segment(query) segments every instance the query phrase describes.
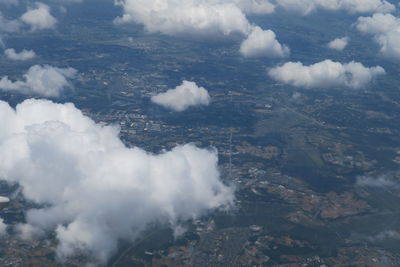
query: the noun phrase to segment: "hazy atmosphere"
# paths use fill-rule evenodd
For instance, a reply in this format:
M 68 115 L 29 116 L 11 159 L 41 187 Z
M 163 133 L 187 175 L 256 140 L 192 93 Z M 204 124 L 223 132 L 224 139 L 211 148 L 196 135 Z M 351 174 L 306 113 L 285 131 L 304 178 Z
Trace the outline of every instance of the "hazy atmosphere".
M 274 266 L 363 267 L 400 266 L 400 4 L 396 0 L 42 0 L 0 0 L 0 266 L 153 266 L 157 267 L 194 266 Z

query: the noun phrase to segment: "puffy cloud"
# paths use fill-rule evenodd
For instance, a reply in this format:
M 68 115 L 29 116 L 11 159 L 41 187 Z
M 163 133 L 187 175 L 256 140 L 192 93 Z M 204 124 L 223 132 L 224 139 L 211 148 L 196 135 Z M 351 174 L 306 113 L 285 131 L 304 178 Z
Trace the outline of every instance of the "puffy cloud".
M 16 49 L 6 49 L 4 53 L 5 53 L 6 57 L 13 60 L 18 60 L 23 61 L 35 58 L 36 56 L 35 52 L 32 50 L 25 50 L 25 49 L 18 53 L 14 50 Z
M 41 30 L 45 29 L 54 28 L 55 25 L 57 21 L 50 13 L 50 7 L 45 4 L 38 2 L 35 3 L 35 8 L 30 8 L 27 12 L 22 15 L 20 19 L 25 23 L 29 25 L 30 25 L 32 30 Z
M 200 149 L 191 144 L 176 147 L 170 151 L 154 155 L 136 147 L 128 149 L 119 138 L 119 128 L 112 126 L 101 126 L 85 116 L 71 104 L 56 104 L 49 101 L 29 99 L 18 105 L 13 109 L 7 103 L 0 101 L 0 118 L 2 125 L 0 132 L 0 175 L 9 182 L 19 184 L 26 199 L 43 207 L 29 210 L 26 215 L 27 224 L 18 226 L 18 230 L 26 237 L 45 232 L 54 231 L 59 242 L 57 253 L 60 259 L 73 255 L 77 251 L 86 252 L 104 264 L 116 249 L 119 240 L 135 241 L 149 225 L 162 224 L 176 225 L 185 220 L 196 218 L 213 209 L 229 207 L 233 203 L 234 197 L 232 188 L 223 184 L 219 177 L 217 152 L 213 150 Z
M 4 17 L 0 10 L 0 32 L 15 32 L 19 31 L 24 23 L 29 25 L 33 31 L 46 29 L 53 28 L 57 21 L 50 13 L 50 7 L 40 2 L 36 2 L 34 7 L 30 8 L 18 19 L 14 19 L 10 20 Z M 9 4 L 14 3 L 13 1 L 7 3 Z
M 344 50 L 344 49 L 348 44 L 349 39 L 348 37 L 345 37 L 341 38 L 337 38 L 328 43 L 328 47 L 331 49 L 337 50 L 340 51 Z
M 377 13 L 370 17 L 359 17 L 356 26 L 358 30 L 364 33 L 373 35 L 375 40 L 380 46 L 380 50 L 383 55 L 390 58 L 395 58 L 400 59 L 400 19 L 390 14 L 381 14 Z
M 9 80 L 8 76 L 4 76 L 0 81 L 0 90 L 7 91 L 14 91 L 26 94 L 36 94 L 41 96 L 50 97 L 58 97 L 61 93 L 64 88 L 71 86 L 67 79 L 75 77 L 76 70 L 72 68 L 60 68 L 54 67 L 47 65 L 42 66 L 36 65 L 30 68 L 27 73 L 23 75 L 24 81 L 14 81 Z
M 122 6 L 124 11 L 123 16 L 116 19 L 117 23 L 133 22 L 143 24 L 148 32 L 154 33 L 157 32 L 170 35 L 193 33 L 193 31 L 198 34 L 221 33 L 227 35 L 233 32 L 245 34 L 249 32 L 250 24 L 245 15 L 239 7 L 232 3 L 219 3 L 219 1 L 208 0 L 204 1 L 196 0 L 186 0 L 188 1 L 172 0 L 161 1 L 153 0 L 117 0 L 116 4 Z
M 246 40 L 243 41 L 240 48 L 240 52 L 243 56 L 248 57 L 264 56 L 269 57 L 284 57 L 289 55 L 290 51 L 288 47 L 284 45 L 282 45 L 277 41 L 276 36 L 274 32 L 270 30 L 262 30 L 260 27 L 256 26 L 249 35 Z
M 123 23 L 132 22 L 144 25 L 145 29 L 151 33 L 160 33 L 170 35 L 179 35 L 183 34 L 196 35 L 210 35 L 217 34 L 228 35 L 234 33 L 238 33 L 247 37 L 243 44 L 245 53 L 252 55 L 259 53 L 266 55 L 265 53 L 272 52 L 271 56 L 276 56 L 277 53 L 285 53 L 289 50 L 281 47 L 282 51 L 278 51 L 281 45 L 277 42 L 272 31 L 263 31 L 259 28 L 251 24 L 246 17 L 246 13 L 251 14 L 261 14 L 272 13 L 275 6 L 268 1 L 254 0 L 172 0 L 159 1 L 155 0 L 116 0 L 116 4 L 123 7 L 124 14 L 115 20 L 116 23 Z
M 306 15 L 318 9 L 329 10 L 331 11 L 344 10 L 350 13 L 370 13 L 379 12 L 383 13 L 392 12 L 396 9 L 394 5 L 389 2 L 385 0 L 328 0 L 330 1 L 322 0 L 276 0 L 277 4 L 287 10 L 300 13 Z
M 326 88 L 338 86 L 342 86 L 356 89 L 365 86 L 370 82 L 378 75 L 386 74 L 383 68 L 379 66 L 369 68 L 364 66 L 360 63 L 353 61 L 349 63 L 343 64 L 329 60 L 325 60 L 323 61 L 309 66 L 305 66 L 300 62 L 288 62 L 281 66 L 271 69 L 268 74 L 272 78 L 283 83 L 298 87 L 311 88 Z
M 177 111 L 182 111 L 186 109 L 191 106 L 209 105 L 210 101 L 210 97 L 208 92 L 205 88 L 196 86 L 196 83 L 188 81 L 184 81 L 181 85 L 176 87 L 175 89 L 171 89 L 164 93 L 161 93 L 152 97 L 151 101 L 155 103 L 174 110 Z

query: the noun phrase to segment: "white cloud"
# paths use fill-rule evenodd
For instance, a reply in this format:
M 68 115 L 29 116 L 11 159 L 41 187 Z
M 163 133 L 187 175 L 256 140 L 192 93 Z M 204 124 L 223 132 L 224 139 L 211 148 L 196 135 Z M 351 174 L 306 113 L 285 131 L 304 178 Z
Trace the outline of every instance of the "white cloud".
M 267 0 L 234 0 L 231 2 L 235 3 L 238 7 L 242 9 L 244 13 L 249 14 L 269 14 L 274 12 L 275 10 L 275 5 L 270 2 Z M 229 2 L 229 0 L 224 0 L 226 1 L 219 1 L 222 2 Z
M 248 57 L 256 57 L 260 56 L 273 57 L 285 57 L 289 55 L 290 51 L 288 47 L 279 43 L 274 32 L 270 30 L 262 30 L 259 26 L 255 26 L 249 35 L 246 40 L 243 41 L 240 48 L 240 52 L 243 56 Z
M 378 12 L 385 13 L 392 12 L 396 9 L 394 5 L 389 2 L 385 0 L 321 0 L 276 0 L 277 4 L 287 10 L 300 13 L 306 15 L 318 9 L 334 11 L 342 10 L 346 11 L 350 13 L 371 13 Z
M 20 19 L 25 23 L 31 26 L 32 31 L 54 28 L 54 27 L 57 22 L 56 18 L 53 17 L 50 13 L 50 7 L 45 4 L 38 2 L 35 3 L 35 8 L 30 8 L 27 12 L 22 15 Z
M 16 49 L 6 49 L 4 53 L 5 53 L 6 57 L 13 60 L 18 60 L 23 61 L 35 58 L 36 56 L 35 52 L 32 50 L 25 50 L 25 49 L 18 53 L 14 50 Z
M 44 232 L 54 231 L 59 242 L 57 253 L 60 259 L 73 255 L 77 250 L 88 253 L 99 261 L 104 263 L 116 249 L 119 240 L 132 241 L 137 239 L 149 225 L 164 224 L 174 226 L 185 220 L 199 217 L 210 210 L 230 206 L 234 200 L 233 190 L 222 183 L 219 177 L 217 152 L 213 150 L 200 149 L 191 144 L 177 147 L 170 151 L 155 155 L 136 147 L 128 149 L 119 138 L 119 128 L 112 126 L 101 126 L 85 116 L 71 104 L 56 104 L 49 101 L 29 99 L 18 105 L 14 111 L 7 103 L 0 101 L 0 120 L 2 124 L 0 131 L 0 173 L 5 180 L 18 183 L 26 199 L 40 205 L 45 204 L 42 208 L 29 210 L 26 215 L 27 225 L 19 225 L 18 230 L 26 237 Z
M 366 239 L 371 242 L 381 242 L 385 240 L 392 239 L 396 239 L 396 240 L 400 239 L 400 233 L 396 231 L 392 230 L 387 230 L 383 231 L 378 233 L 378 234 L 371 236 L 367 236 Z
M 356 26 L 358 30 L 364 33 L 373 35 L 375 40 L 380 46 L 380 52 L 385 56 L 389 58 L 393 58 L 400 59 L 400 19 L 390 14 L 381 14 L 377 13 L 370 17 L 359 17 Z
M 144 25 L 145 29 L 151 33 L 160 33 L 168 35 L 229 35 L 234 33 L 238 33 L 246 37 L 250 37 L 251 41 L 245 41 L 245 46 L 254 47 L 257 51 L 277 53 L 277 45 L 281 45 L 270 39 L 274 33 L 270 30 L 265 32 L 255 31 L 255 26 L 248 21 L 246 14 L 265 14 L 274 12 L 274 5 L 268 1 L 254 0 L 188 0 L 184 1 L 178 0 L 167 0 L 163 1 L 151 0 L 115 0 L 116 5 L 122 6 L 124 14 L 115 20 L 116 23 L 127 23 L 131 22 Z M 264 43 L 258 43 L 258 39 L 263 39 Z M 262 36 L 259 38 L 255 38 L 256 33 Z M 263 53 L 263 55 L 270 56 L 276 56 L 275 54 L 267 55 Z
M 365 176 L 359 176 L 358 178 L 357 176 L 356 184 L 357 186 L 366 187 L 375 187 L 388 188 L 392 188 L 398 186 L 392 180 L 385 176 L 380 176 L 376 178 L 375 177 Z
M 3 77 L 0 81 L 0 90 L 7 91 L 17 92 L 27 94 L 36 94 L 41 96 L 50 97 L 58 97 L 61 93 L 65 87 L 71 86 L 67 79 L 75 77 L 76 70 L 72 68 L 59 68 L 46 65 L 42 66 L 36 65 L 30 68 L 27 73 L 23 75 L 24 81 L 14 81 L 9 80 L 8 76 Z
M 190 107 L 190 106 L 209 105 L 210 101 L 210 97 L 207 90 L 205 88 L 196 86 L 196 83 L 188 81 L 184 81 L 181 85 L 176 87 L 175 89 L 171 89 L 165 92 L 166 93 L 161 93 L 152 97 L 151 101 L 155 103 L 174 110 L 177 111 L 182 111 Z
M 308 66 L 303 65 L 301 62 L 288 62 L 281 66 L 274 68 L 269 71 L 269 76 L 274 79 L 285 84 L 287 84 L 298 87 L 309 88 L 326 88 L 340 86 L 352 88 L 360 88 L 367 85 L 369 83 L 378 75 L 386 74 L 385 73 L 384 69 L 380 66 L 368 68 L 359 63 L 353 61 L 349 63 L 343 64 L 329 60 L 324 60 L 324 61 Z
M 116 23 L 122 23 L 131 22 L 143 24 L 148 32 L 154 33 L 157 32 L 170 35 L 194 33 L 197 34 L 208 34 L 212 33 L 217 34 L 221 33 L 225 35 L 235 32 L 245 34 L 249 32 L 250 24 L 247 20 L 246 16 L 238 6 L 232 3 L 218 3 L 218 1 L 206 0 L 207 1 L 191 0 L 184 1 L 176 0 L 167 0 L 163 1 L 151 0 L 117 0 L 116 4 L 123 7 L 124 13 L 122 17 L 116 19 Z
M 4 222 L 4 220 L 0 218 L 0 237 L 6 235 L 7 233 L 7 226 Z
M 345 37 L 341 38 L 337 38 L 328 43 L 328 47 L 335 50 L 342 51 L 345 49 L 348 44 L 349 39 L 348 37 Z

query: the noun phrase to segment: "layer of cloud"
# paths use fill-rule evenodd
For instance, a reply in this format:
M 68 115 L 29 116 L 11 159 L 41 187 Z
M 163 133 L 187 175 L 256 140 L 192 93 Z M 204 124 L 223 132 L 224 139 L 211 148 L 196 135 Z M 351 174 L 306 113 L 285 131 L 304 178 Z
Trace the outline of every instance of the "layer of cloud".
M 36 55 L 34 51 L 32 50 L 27 50 L 25 49 L 20 52 L 19 53 L 14 50 L 16 49 L 12 49 L 12 48 L 10 49 L 6 49 L 4 53 L 6 57 L 10 59 L 15 60 L 23 61 L 32 59 L 36 57 Z
M 351 13 L 372 13 L 379 12 L 384 13 L 393 12 L 396 8 L 396 6 L 385 0 L 323 0 L 277 0 L 277 5 L 289 11 L 300 13 L 306 15 L 310 13 L 319 9 L 324 10 L 334 11 L 338 11 L 342 10 Z
M 342 38 L 337 38 L 328 43 L 327 47 L 328 46 L 331 50 L 332 49 L 339 51 L 343 51 L 346 47 L 348 44 L 349 39 L 348 37 L 344 37 Z
M 248 57 L 258 57 L 262 56 L 269 57 L 285 57 L 289 55 L 290 51 L 288 47 L 279 43 L 276 38 L 276 36 L 274 32 L 270 30 L 262 30 L 259 26 L 255 26 L 249 35 L 246 40 L 243 41 L 240 48 L 240 52 L 243 56 Z
M 181 85 L 176 87 L 175 89 L 171 89 L 163 93 L 153 96 L 151 99 L 152 102 L 168 108 L 172 109 L 176 111 L 183 111 L 188 108 L 192 106 L 209 105 L 210 101 L 210 97 L 208 92 L 205 88 L 197 86 L 196 83 L 188 81 L 184 81 Z
M 177 147 L 170 151 L 155 155 L 138 148 L 127 148 L 119 138 L 119 128 L 111 126 L 101 126 L 85 116 L 71 104 L 56 104 L 49 101 L 29 99 L 18 105 L 13 109 L 7 103 L 0 101 L 0 118 L 2 125 L 0 132 L 0 174 L 6 180 L 20 185 L 24 198 L 44 207 L 29 210 L 26 216 L 27 224 L 18 227 L 24 238 L 54 231 L 59 242 L 57 253 L 59 260 L 72 255 L 77 251 L 88 253 L 97 260 L 104 263 L 116 249 L 119 240 L 135 241 L 148 226 L 157 224 L 176 225 L 185 220 L 196 218 L 213 209 L 231 206 L 234 198 L 233 190 L 221 182 L 219 177 L 217 151 L 213 150 L 200 149 L 191 144 Z
M 11 81 L 7 76 L 3 77 L 0 81 L 0 90 L 6 91 L 15 92 L 26 94 L 33 94 L 46 97 L 58 97 L 62 92 L 65 88 L 70 86 L 68 79 L 74 77 L 76 73 L 76 70 L 72 68 L 60 68 L 54 67 L 47 65 L 42 66 L 36 65 L 30 68 L 27 73 L 23 75 L 24 79 L 23 81 Z
M 117 0 L 115 4 L 122 6 L 124 14 L 115 20 L 116 23 L 127 23 L 131 22 L 144 25 L 145 29 L 151 33 L 160 33 L 168 35 L 229 35 L 235 33 L 241 34 L 247 38 L 242 45 L 242 53 L 250 55 L 263 54 L 261 55 L 274 56 L 285 53 L 289 51 L 276 40 L 275 35 L 271 30 L 263 31 L 259 28 L 251 24 L 246 17 L 246 13 L 251 14 L 255 13 L 259 14 L 272 13 L 274 10 L 274 5 L 267 1 L 249 0 L 189 0 L 185 1 L 173 0 L 167 0 L 162 2 L 155 0 Z M 266 55 L 271 52 L 272 54 Z
M 270 77 L 282 83 L 304 88 L 318 88 L 341 87 L 345 87 L 357 89 L 365 86 L 373 80 L 376 76 L 386 74 L 383 68 L 379 66 L 369 68 L 364 66 L 360 63 L 354 61 L 344 64 L 328 60 L 323 61 L 309 66 L 304 65 L 300 62 L 288 62 L 281 66 L 271 69 L 268 73 Z
M 370 17 L 362 17 L 358 18 L 356 25 L 357 29 L 362 32 L 374 36 L 375 41 L 380 45 L 380 50 L 383 55 L 387 57 L 392 58 L 400 59 L 400 19 L 390 14 L 381 14 L 377 13 Z
M 47 29 L 54 28 L 57 22 L 56 18 L 51 15 L 50 12 L 50 7 L 45 4 L 38 2 L 36 2 L 34 7 L 33 8 L 29 8 L 28 11 L 21 16 L 20 20 L 25 23 L 29 25 L 30 25 L 32 31 L 38 30 L 42 30 Z

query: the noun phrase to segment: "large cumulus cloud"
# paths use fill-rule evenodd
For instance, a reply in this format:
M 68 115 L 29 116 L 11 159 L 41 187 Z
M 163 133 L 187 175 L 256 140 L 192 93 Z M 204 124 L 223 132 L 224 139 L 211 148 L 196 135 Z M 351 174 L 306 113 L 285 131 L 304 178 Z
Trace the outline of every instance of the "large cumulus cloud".
M 354 61 L 344 64 L 325 59 L 324 61 L 307 66 L 304 65 L 300 62 L 288 62 L 281 66 L 273 68 L 268 72 L 270 77 L 277 81 L 297 87 L 308 88 L 326 88 L 339 86 L 357 89 L 367 85 L 370 82 L 377 76 L 385 73 L 384 69 L 379 66 L 369 68 L 360 63 Z
M 119 131 L 117 127 L 107 126 L 100 126 L 84 115 L 71 104 L 57 104 L 43 100 L 26 100 L 14 109 L 4 102 L 0 102 L 0 119 L 2 123 L 0 130 L 0 176 L 7 181 L 19 184 L 26 199 L 43 206 L 43 208 L 31 209 L 26 215 L 27 223 L 18 227 L 23 236 L 27 237 L 54 231 L 59 242 L 57 253 L 60 259 L 70 256 L 77 252 L 87 252 L 98 261 L 104 263 L 117 248 L 118 240 L 133 241 L 149 226 L 157 223 L 175 225 L 184 220 L 196 218 L 210 210 L 231 205 L 233 201 L 233 190 L 222 183 L 219 178 L 217 154 L 215 150 L 200 149 L 190 144 L 177 147 L 170 151 L 155 155 L 138 148 L 127 148 L 118 137 Z
M 127 23 L 131 22 L 144 25 L 145 29 L 151 33 L 160 33 L 170 35 L 209 35 L 218 34 L 227 35 L 237 33 L 243 35 L 246 39 L 245 41 L 254 43 L 252 34 L 257 33 L 255 26 L 250 23 L 246 17 L 246 13 L 270 13 L 274 11 L 274 5 L 267 1 L 249 0 L 187 0 L 186 1 L 174 0 L 159 1 L 155 0 L 116 0 L 115 3 L 123 8 L 123 15 L 115 20 L 116 23 Z M 248 53 L 257 54 L 260 50 L 260 45 L 264 52 L 273 52 L 268 56 L 276 56 L 276 51 L 268 48 L 278 42 L 275 37 L 271 40 L 269 31 L 263 34 L 270 36 L 267 38 L 259 38 L 258 41 L 264 41 L 264 43 L 259 43 L 254 47 L 258 51 Z M 246 46 L 250 49 L 255 46 Z M 252 36 L 252 40 L 248 39 Z
M 72 68 L 62 68 L 54 67 L 47 65 L 42 66 L 40 65 L 35 65 L 30 68 L 27 73 L 23 75 L 25 81 L 11 81 L 8 76 L 4 76 L 0 81 L 0 90 L 4 91 L 15 92 L 26 94 L 33 94 L 41 96 L 50 97 L 58 97 L 62 92 L 65 88 L 71 86 L 68 80 L 69 78 L 73 78 L 76 74 L 76 70 Z
M 183 111 L 191 106 L 208 105 L 210 102 L 210 97 L 208 92 L 205 88 L 197 86 L 197 84 L 193 82 L 187 81 L 183 81 L 181 85 L 162 93 L 155 95 L 150 100 L 155 103 L 174 110 L 177 111 Z
M 246 34 L 250 29 L 250 25 L 245 15 L 239 7 L 233 3 L 219 3 L 219 1 L 205 0 L 207 1 L 195 0 L 189 0 L 185 1 L 175 0 L 158 1 L 154 0 L 121 0 L 115 2 L 119 5 L 123 7 L 124 13 L 122 17 L 116 19 L 116 23 L 133 22 L 143 24 L 148 32 L 157 32 L 170 35 L 177 34 L 186 34 L 194 31 L 198 34 L 203 33 L 209 34 L 210 32 L 228 34 L 235 32 Z
M 377 13 L 370 17 L 362 17 L 358 18 L 356 25 L 357 29 L 362 32 L 373 36 L 375 40 L 380 46 L 380 50 L 383 55 L 390 58 L 400 59 L 400 19 L 390 14 L 383 14 Z

